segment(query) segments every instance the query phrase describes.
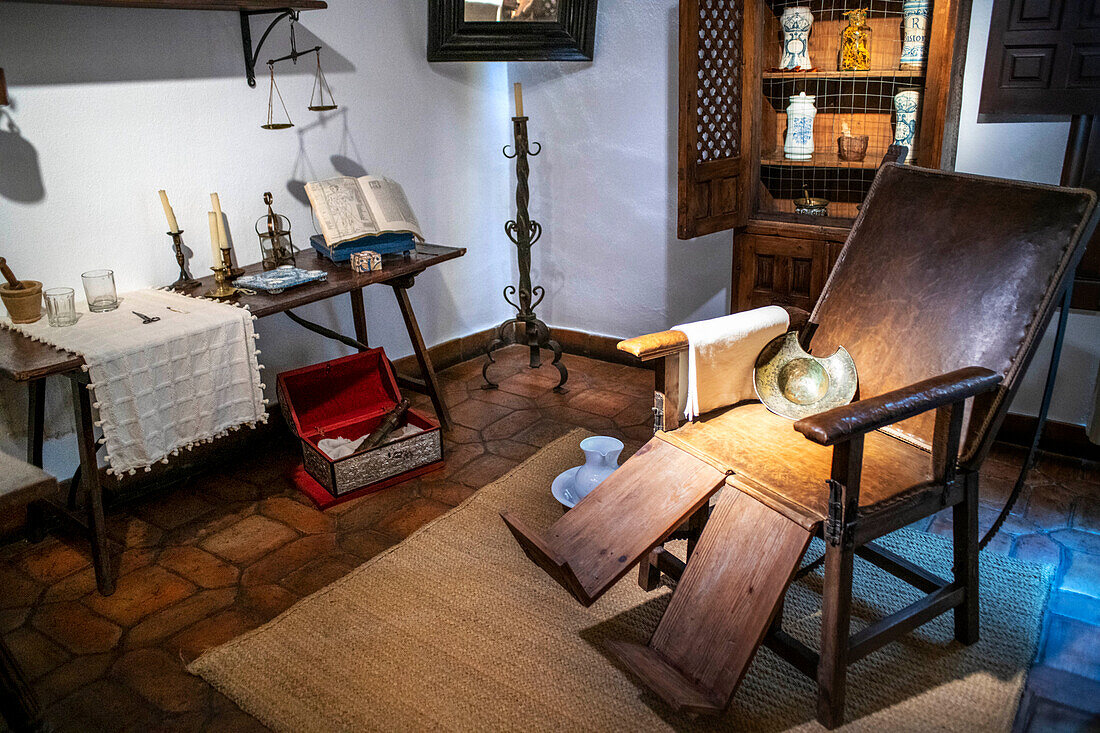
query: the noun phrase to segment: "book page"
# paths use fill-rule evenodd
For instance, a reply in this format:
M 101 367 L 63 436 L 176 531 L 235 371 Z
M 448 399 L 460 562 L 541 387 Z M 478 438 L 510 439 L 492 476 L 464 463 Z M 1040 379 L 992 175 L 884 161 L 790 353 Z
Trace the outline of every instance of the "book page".
M 332 246 L 364 236 L 378 234 L 380 229 L 356 179 L 348 177 L 339 177 L 305 184 L 305 191 L 317 216 L 320 228 L 328 246 Z
M 418 221 L 401 186 L 394 181 L 383 177 L 363 176 L 357 180 L 372 211 L 377 218 L 380 231 L 407 232 L 414 234 L 420 241 L 425 241 Z

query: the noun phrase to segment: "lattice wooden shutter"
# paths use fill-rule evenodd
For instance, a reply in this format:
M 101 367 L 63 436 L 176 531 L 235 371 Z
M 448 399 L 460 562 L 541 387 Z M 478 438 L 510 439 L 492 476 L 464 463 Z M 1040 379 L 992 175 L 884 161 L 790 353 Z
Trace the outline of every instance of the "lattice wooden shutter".
M 752 152 L 751 94 L 746 93 L 747 64 L 754 58 L 746 45 L 755 21 L 754 2 L 742 0 L 680 0 L 679 91 L 678 237 L 686 239 L 744 224 L 749 212 L 748 173 Z

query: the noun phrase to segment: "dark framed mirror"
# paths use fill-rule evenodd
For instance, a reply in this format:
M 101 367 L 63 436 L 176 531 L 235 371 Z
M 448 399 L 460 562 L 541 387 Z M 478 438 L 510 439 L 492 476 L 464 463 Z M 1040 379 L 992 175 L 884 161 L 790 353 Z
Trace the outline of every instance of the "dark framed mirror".
M 597 0 L 429 0 L 427 61 L 526 61 L 557 60 L 592 61 L 594 50 Z

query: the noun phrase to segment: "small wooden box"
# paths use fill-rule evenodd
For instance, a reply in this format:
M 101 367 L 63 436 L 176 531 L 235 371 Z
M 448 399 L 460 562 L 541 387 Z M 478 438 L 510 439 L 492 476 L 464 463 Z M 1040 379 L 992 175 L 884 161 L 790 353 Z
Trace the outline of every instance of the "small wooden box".
M 443 466 L 440 426 L 432 419 L 410 407 L 404 422 L 423 429 L 420 433 L 381 445 L 374 449 L 334 460 L 318 448 L 318 441 L 326 437 L 355 439 L 372 431 L 388 411 L 402 399 L 391 366 L 382 349 L 372 349 L 350 356 L 282 373 L 276 378 L 280 406 L 288 425 L 301 442 L 304 468 L 327 492 L 336 497 L 368 487 L 380 489 Z
M 368 250 L 353 252 L 350 260 L 353 271 L 363 273 L 382 270 L 382 261 L 381 254 L 377 252 Z

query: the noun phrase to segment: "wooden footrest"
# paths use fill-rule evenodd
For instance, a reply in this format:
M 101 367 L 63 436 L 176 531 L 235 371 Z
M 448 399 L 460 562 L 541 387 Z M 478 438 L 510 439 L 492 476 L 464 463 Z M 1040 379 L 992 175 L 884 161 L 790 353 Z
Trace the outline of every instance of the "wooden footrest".
M 729 487 L 722 493 L 676 588 L 664 616 L 649 643 L 649 656 L 619 643 L 615 652 L 650 688 L 675 708 L 715 713 L 727 707 L 781 605 L 784 596 L 813 533 L 748 495 Z
M 691 681 L 648 646 L 626 642 L 612 641 L 609 645 L 613 654 L 652 691 L 677 712 L 701 714 L 718 714 L 725 708 L 724 704 L 710 693 Z
M 585 606 L 589 606 L 702 505 L 724 484 L 726 475 L 698 458 L 655 437 L 542 535 L 524 526 L 522 520 L 507 512 L 501 516 L 528 557 L 543 569 Z

